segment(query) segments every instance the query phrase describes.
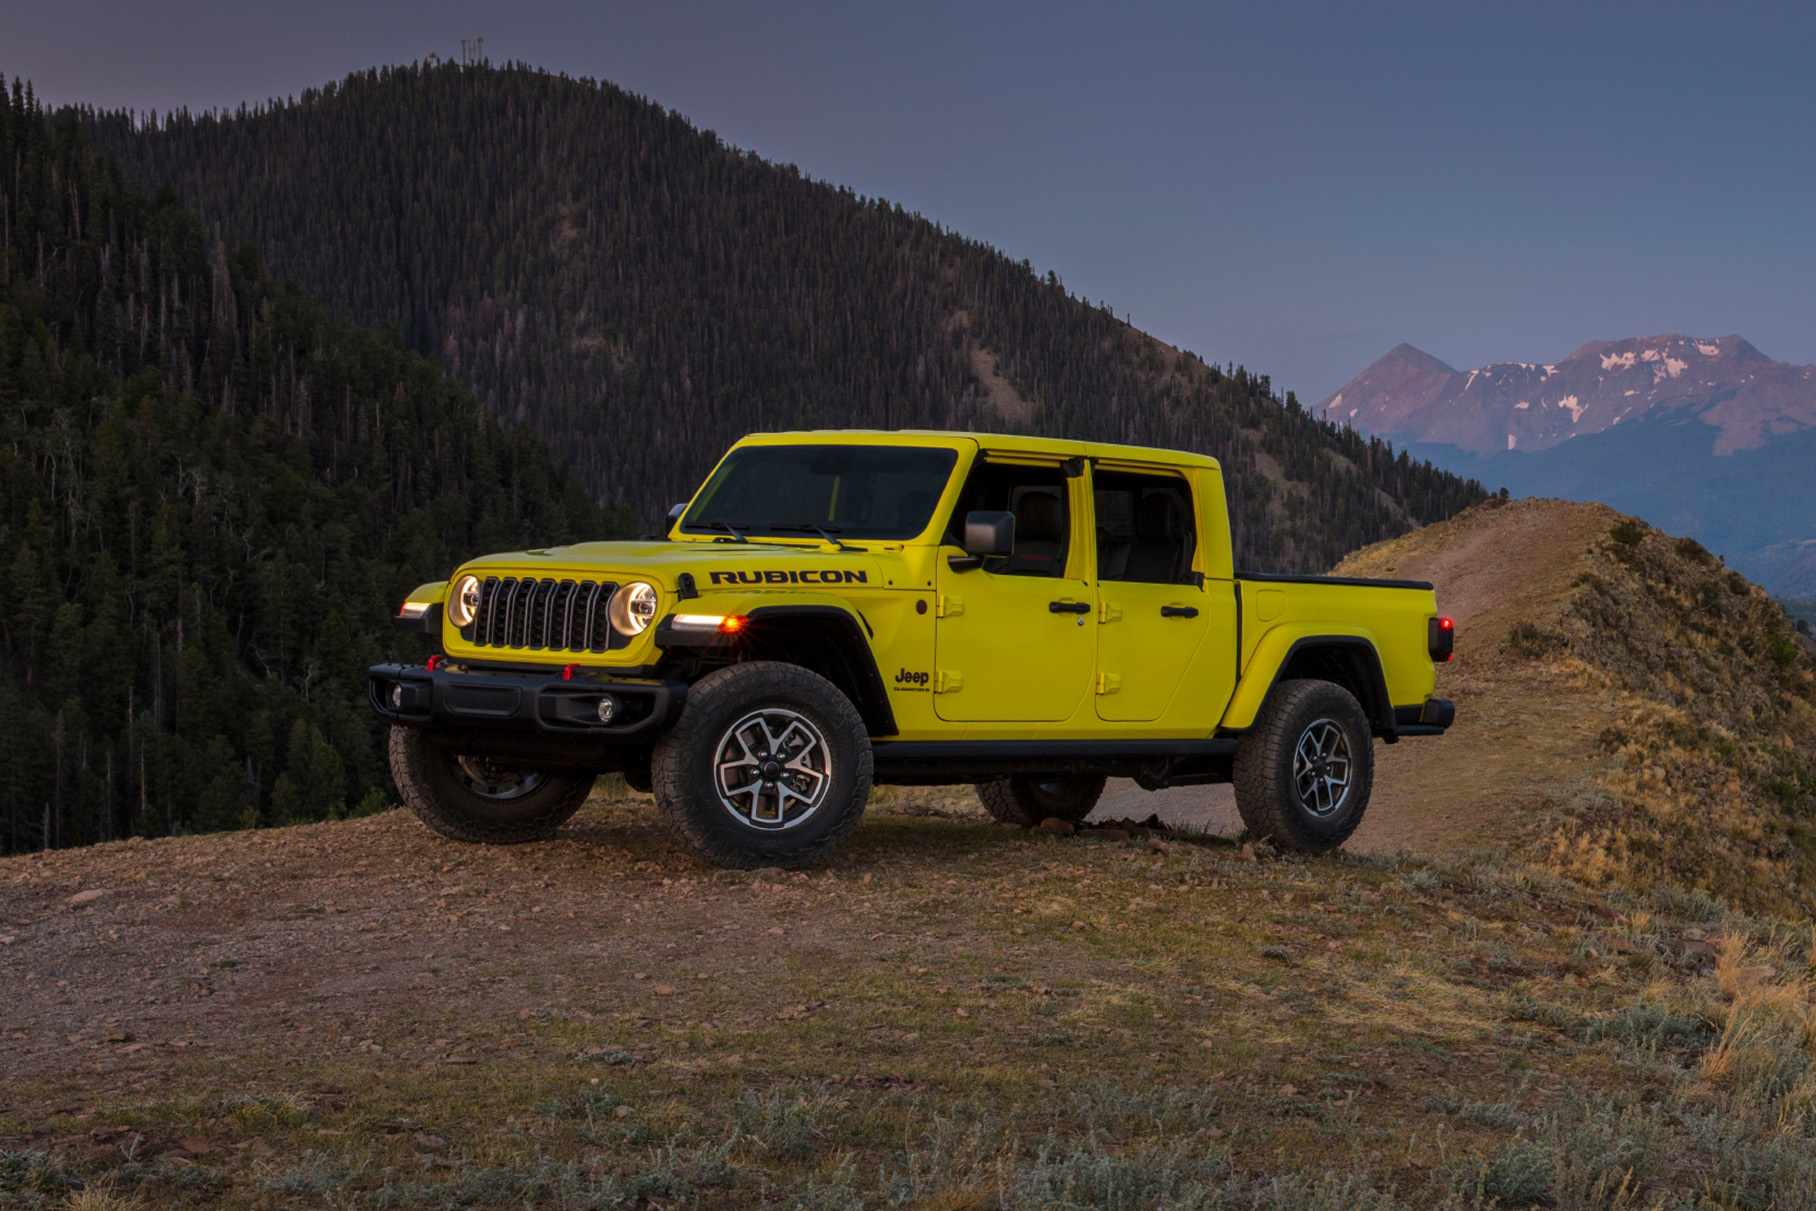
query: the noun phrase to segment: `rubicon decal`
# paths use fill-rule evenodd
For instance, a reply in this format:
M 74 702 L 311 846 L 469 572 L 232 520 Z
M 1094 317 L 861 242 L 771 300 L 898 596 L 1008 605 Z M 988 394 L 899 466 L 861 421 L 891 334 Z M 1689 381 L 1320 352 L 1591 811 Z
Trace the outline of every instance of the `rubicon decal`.
M 838 569 L 811 569 L 781 570 L 774 569 L 751 572 L 727 571 L 712 571 L 710 576 L 712 585 L 815 584 L 867 584 L 867 572 L 862 570 Z

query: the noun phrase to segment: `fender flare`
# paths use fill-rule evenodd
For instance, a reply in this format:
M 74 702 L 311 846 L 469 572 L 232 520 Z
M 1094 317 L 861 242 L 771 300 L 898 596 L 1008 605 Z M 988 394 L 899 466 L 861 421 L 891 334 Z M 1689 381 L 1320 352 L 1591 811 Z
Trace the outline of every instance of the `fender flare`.
M 872 630 L 860 614 L 845 606 L 800 603 L 759 606 L 749 611 L 750 625 L 747 642 L 754 644 L 776 643 L 792 632 L 818 644 L 829 668 L 823 672 L 850 697 L 872 736 L 889 736 L 899 732 L 869 638 Z
M 872 737 L 893 736 L 899 731 L 870 641 L 872 630 L 859 612 L 835 600 L 789 600 L 767 604 L 745 604 L 763 599 L 754 595 L 745 597 L 709 596 L 688 604 L 704 612 L 741 614 L 750 621 L 737 635 L 703 634 L 685 637 L 669 628 L 666 618 L 656 629 L 657 644 L 670 653 L 689 650 L 736 659 L 779 659 L 811 669 L 832 681 L 854 704 Z
M 1396 731 L 1394 715 L 1378 650 L 1370 636 L 1357 633 L 1293 634 L 1277 629 L 1263 637 L 1249 663 L 1249 670 L 1271 667 L 1272 673 L 1264 685 L 1252 674 L 1243 678 L 1220 726 L 1225 732 L 1239 732 L 1251 727 L 1267 699 L 1297 658 L 1326 652 L 1348 666 L 1344 671 L 1376 734 L 1392 737 Z

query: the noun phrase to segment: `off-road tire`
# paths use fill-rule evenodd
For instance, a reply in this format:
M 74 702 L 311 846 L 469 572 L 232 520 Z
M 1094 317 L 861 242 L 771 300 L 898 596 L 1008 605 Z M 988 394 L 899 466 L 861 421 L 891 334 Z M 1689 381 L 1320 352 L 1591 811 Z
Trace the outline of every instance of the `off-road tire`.
M 663 819 L 680 841 L 707 862 L 730 868 L 793 867 L 809 864 L 836 849 L 857 826 L 868 800 L 873 781 L 873 757 L 865 722 L 847 697 L 830 681 L 803 667 L 776 661 L 751 661 L 716 670 L 691 686 L 680 718 L 655 747 L 651 770 L 654 796 Z M 816 731 L 830 762 L 820 799 L 798 824 L 767 830 L 750 825 L 722 802 L 718 785 L 721 747 L 727 743 L 732 728 L 750 715 L 768 711 L 801 716 Z
M 1287 680 L 1275 685 L 1253 726 L 1241 739 L 1234 765 L 1234 791 L 1239 814 L 1250 835 L 1286 849 L 1308 853 L 1325 853 L 1342 845 L 1362 822 L 1372 789 L 1373 743 L 1369 720 L 1356 699 L 1344 687 L 1322 680 Z M 1327 811 L 1308 804 L 1295 775 L 1295 756 L 1315 728 L 1327 724 L 1337 727 L 1349 762 L 1344 797 Z
M 988 812 L 999 822 L 1032 828 L 1051 816 L 1076 824 L 1086 818 L 1096 805 L 1108 780 L 1101 776 L 1076 776 L 1061 778 L 1043 778 L 1028 776 L 1012 776 L 976 784 L 976 793 Z
M 584 803 L 596 779 L 589 775 L 543 774 L 537 786 L 514 799 L 496 799 L 477 793 L 464 783 L 457 757 L 436 744 L 420 727 L 392 726 L 389 739 L 389 762 L 393 778 L 405 804 L 432 830 L 451 839 L 471 843 L 515 844 L 549 839 Z

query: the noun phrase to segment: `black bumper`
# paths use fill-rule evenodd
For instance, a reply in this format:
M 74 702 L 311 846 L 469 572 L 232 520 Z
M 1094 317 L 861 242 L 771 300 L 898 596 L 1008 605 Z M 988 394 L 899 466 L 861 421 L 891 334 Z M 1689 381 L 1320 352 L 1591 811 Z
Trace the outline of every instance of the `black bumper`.
M 457 665 L 430 670 L 424 666 L 384 664 L 369 668 L 368 697 L 373 710 L 392 723 L 466 732 L 532 734 L 550 741 L 568 737 L 588 748 L 587 741 L 638 744 L 651 743 L 674 723 L 685 703 L 687 687 L 684 683 L 603 676 L 589 670 L 565 680 L 559 671 L 489 670 Z M 615 706 L 610 723 L 599 722 L 599 703 L 609 697 Z
M 1431 698 L 1421 706 L 1395 707 L 1395 736 L 1418 736 L 1441 735 L 1453 724 L 1455 716 L 1455 706 L 1451 700 Z

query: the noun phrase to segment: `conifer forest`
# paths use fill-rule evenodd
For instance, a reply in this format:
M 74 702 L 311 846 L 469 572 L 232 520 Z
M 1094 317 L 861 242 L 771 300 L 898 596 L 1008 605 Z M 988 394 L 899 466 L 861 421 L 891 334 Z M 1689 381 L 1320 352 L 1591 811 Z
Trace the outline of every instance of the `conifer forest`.
M 1231 487 L 1238 563 L 1255 569 L 1319 571 L 1353 548 L 1451 514 L 1482 496 L 1479 487 L 1311 418 L 1261 376 L 1170 349 L 1066 290 L 1058 278 L 889 204 L 738 151 L 679 115 L 612 86 L 529 69 L 448 65 L 367 71 L 293 100 L 231 114 L 87 115 L 98 145 L 151 188 L 167 185 L 231 238 L 253 242 L 272 269 L 359 323 L 388 326 L 471 387 L 496 415 L 539 431 L 597 499 L 624 502 L 648 522 L 690 493 L 729 443 L 751 430 L 830 427 L 1005 429 L 1196 450 L 1222 459 Z
M 474 550 L 626 533 L 627 516 L 596 506 L 526 427 L 503 427 L 471 395 L 391 334 L 339 321 L 303 291 L 271 280 L 251 246 L 226 247 L 166 190 L 149 196 L 96 156 L 73 117 L 50 118 L 16 79 L 0 105 L 4 242 L 0 249 L 0 630 L 0 851 L 75 845 L 106 839 L 329 818 L 385 803 L 390 792 L 376 719 L 365 705 L 365 666 L 389 655 L 421 656 L 425 638 L 394 635 L 389 620 L 403 594 Z
M 1264 375 L 1165 346 L 1031 266 L 919 216 L 733 148 L 664 108 L 609 85 L 529 69 L 450 65 L 374 69 L 296 98 L 228 114 L 47 112 L 21 80 L 0 81 L 0 494 L 0 639 L 0 851 L 336 817 L 388 804 L 392 794 L 363 680 L 368 663 L 429 653 L 426 639 L 392 633 L 389 619 L 405 591 L 484 551 L 635 534 L 687 496 L 729 443 L 750 430 L 843 427 L 1033 432 L 1204 451 L 1224 462 L 1238 563 L 1253 570 L 1320 571 L 1354 548 L 1451 515 L 1485 497 L 1484 488 L 1312 417 Z

